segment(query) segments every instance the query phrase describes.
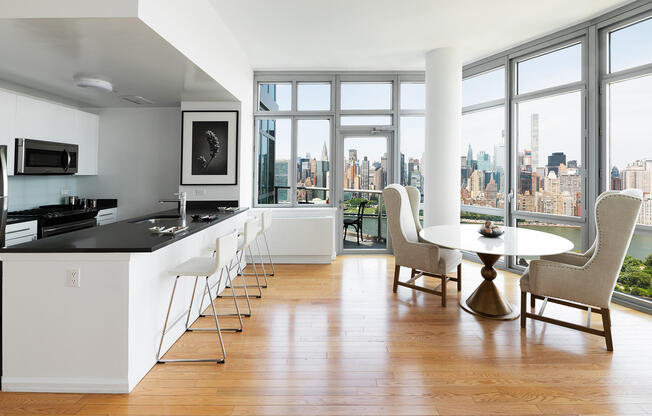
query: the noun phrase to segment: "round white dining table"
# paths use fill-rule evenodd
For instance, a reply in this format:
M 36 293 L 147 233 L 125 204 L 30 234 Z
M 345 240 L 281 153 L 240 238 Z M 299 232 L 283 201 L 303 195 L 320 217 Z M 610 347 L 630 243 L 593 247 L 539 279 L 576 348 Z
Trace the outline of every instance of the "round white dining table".
M 539 256 L 559 254 L 573 249 L 573 243 L 567 239 L 553 234 L 523 228 L 511 227 L 500 227 L 505 233 L 498 237 L 485 237 L 479 233 L 480 224 L 453 224 L 427 227 L 420 231 L 420 236 L 423 240 L 444 248 L 454 249 L 476 253 L 484 265 L 481 270 L 481 274 L 484 280 L 466 300 L 460 300 L 460 306 L 465 310 L 473 314 L 492 319 L 511 320 L 519 317 L 519 309 L 506 300 L 493 281 L 497 276 L 494 266 L 501 256 Z

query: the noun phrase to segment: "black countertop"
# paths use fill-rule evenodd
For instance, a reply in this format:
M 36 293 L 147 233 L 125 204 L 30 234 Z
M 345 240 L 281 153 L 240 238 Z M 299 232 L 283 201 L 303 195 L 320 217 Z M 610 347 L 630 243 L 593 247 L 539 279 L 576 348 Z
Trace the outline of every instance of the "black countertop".
M 158 216 L 172 216 L 176 215 L 176 210 L 159 212 L 128 220 L 45 238 L 9 247 L 0 248 L 0 253 L 58 253 L 81 252 L 152 252 L 182 239 L 232 217 L 247 210 L 249 208 L 240 208 L 232 212 L 208 212 L 204 210 L 189 210 L 187 216 L 188 229 L 173 236 L 159 235 L 152 233 L 149 228 L 156 225 L 148 222 L 136 223 L 142 220 Z M 191 217 L 192 214 L 207 214 L 218 215 L 212 222 L 194 222 Z M 171 226 L 176 224 L 167 222 L 160 225 Z

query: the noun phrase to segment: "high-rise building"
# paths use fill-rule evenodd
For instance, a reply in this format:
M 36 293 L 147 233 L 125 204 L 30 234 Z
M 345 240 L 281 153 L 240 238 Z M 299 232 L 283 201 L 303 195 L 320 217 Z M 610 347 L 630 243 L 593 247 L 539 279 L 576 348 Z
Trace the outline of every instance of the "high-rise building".
M 480 151 L 477 156 L 477 166 L 478 170 L 485 171 L 490 171 L 491 169 L 491 162 L 489 154 L 484 151 Z
M 561 152 L 554 152 L 548 157 L 548 161 L 547 165 L 548 171 L 554 171 L 556 175 L 559 175 L 559 168 L 561 164 L 566 165 L 566 157 L 565 153 Z
M 361 179 L 361 189 L 371 189 L 369 188 L 370 170 L 369 172 L 370 165 L 369 161 L 366 155 L 361 162 L 361 167 L 360 171 Z
M 491 206 L 496 207 L 497 201 L 497 187 L 496 183 L 492 177 L 489 182 L 487 184 L 485 188 L 485 198 Z
M 640 189 L 644 194 L 649 195 L 652 193 L 652 159 L 642 159 L 629 164 L 626 168 L 620 171 L 620 175 L 622 183 L 622 188 L 625 189 L 633 188 Z
M 472 199 L 478 199 L 482 197 L 484 189 L 484 175 L 480 171 L 476 170 L 471 174 L 470 181 L 470 189 Z
M 531 116 L 531 136 L 532 158 L 532 165 L 535 167 L 539 166 L 539 114 L 534 112 Z
M 622 183 L 619 170 L 616 166 L 613 166 L 611 172 L 611 189 L 614 190 L 622 190 Z
M 468 146 L 466 161 L 467 162 L 467 166 L 471 166 L 472 164 L 473 158 L 473 154 L 472 149 L 470 143 Z
M 276 194 L 277 196 L 275 200 L 276 203 L 286 202 L 290 202 L 289 193 L 290 192 L 289 185 L 289 178 L 290 160 L 280 160 L 275 162 L 274 169 L 274 186 L 276 189 Z

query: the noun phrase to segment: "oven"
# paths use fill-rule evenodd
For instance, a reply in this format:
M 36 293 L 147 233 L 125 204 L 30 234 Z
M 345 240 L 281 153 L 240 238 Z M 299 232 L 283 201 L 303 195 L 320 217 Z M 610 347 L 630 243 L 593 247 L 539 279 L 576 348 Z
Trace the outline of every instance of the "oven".
M 17 138 L 15 142 L 16 149 L 15 156 L 15 174 L 27 175 L 62 174 L 73 174 L 77 172 L 78 164 L 78 145 L 74 144 L 62 143 L 45 141 Z
M 41 238 L 52 236 L 82 229 L 94 227 L 98 224 L 96 218 L 90 218 L 92 219 L 87 219 L 71 222 L 62 223 L 53 225 L 44 225 L 41 229 L 39 234 Z

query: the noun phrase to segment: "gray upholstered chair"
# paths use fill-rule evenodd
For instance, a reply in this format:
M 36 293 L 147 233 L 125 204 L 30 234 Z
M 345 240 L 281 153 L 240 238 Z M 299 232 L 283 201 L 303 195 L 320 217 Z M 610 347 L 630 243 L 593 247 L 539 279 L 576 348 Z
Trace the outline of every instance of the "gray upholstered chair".
M 461 290 L 461 266 L 462 254 L 457 250 L 444 249 L 437 246 L 420 240 L 418 233 L 421 227 L 418 217 L 420 192 L 415 188 L 407 189 L 399 184 L 391 184 L 383 190 L 383 196 L 387 213 L 388 223 L 395 260 L 393 291 L 396 292 L 399 285 L 432 294 L 442 296 L 442 306 L 446 306 L 446 283 L 450 280 L 457 282 L 458 291 Z M 424 276 L 428 276 L 441 279 L 441 290 L 432 289 L 417 285 L 413 282 Z M 411 278 L 405 282 L 399 281 L 400 266 L 411 268 Z M 448 273 L 457 270 L 457 277 L 448 276 Z
M 546 256 L 539 260 L 532 260 L 520 280 L 521 294 L 521 327 L 525 328 L 527 318 L 555 324 L 605 337 L 607 350 L 612 352 L 613 348 L 609 307 L 613 291 L 633 234 L 642 200 L 642 192 L 637 190 L 603 192 L 599 197 L 595 207 L 597 231 L 596 239 L 591 248 L 585 253 L 568 252 L 552 256 Z M 548 301 L 588 311 L 587 327 L 543 316 L 543 310 Z M 531 293 L 531 308 L 534 308 L 536 299 L 543 299 L 544 303 L 539 314 L 527 312 L 527 293 Z M 590 328 L 591 311 L 602 314 L 603 330 Z

